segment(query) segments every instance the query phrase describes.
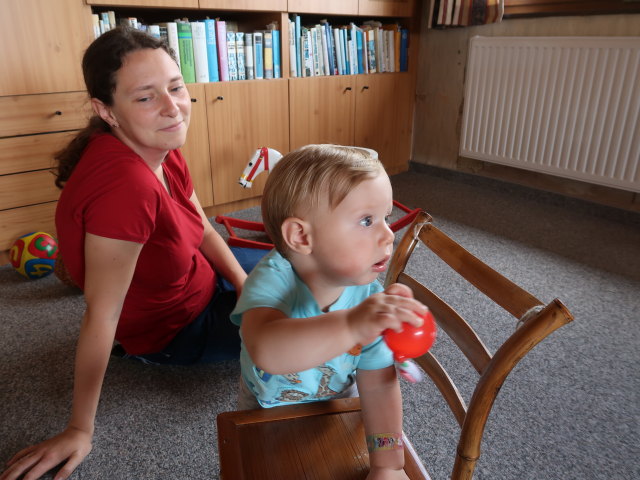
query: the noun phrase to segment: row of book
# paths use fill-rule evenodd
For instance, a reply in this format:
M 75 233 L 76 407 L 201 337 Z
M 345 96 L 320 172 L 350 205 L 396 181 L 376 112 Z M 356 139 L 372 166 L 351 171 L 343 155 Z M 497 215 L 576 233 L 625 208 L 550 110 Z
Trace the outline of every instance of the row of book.
M 165 40 L 172 49 L 179 64 L 185 83 L 202 83 L 222 81 L 281 78 L 280 32 L 276 21 L 268 25 L 266 29 L 249 32 L 240 32 L 235 22 L 208 18 L 197 21 L 182 19 L 156 24 L 147 25 L 132 17 L 116 19 L 113 10 L 93 15 L 94 34 L 98 36 L 120 24 L 125 24 L 147 32 L 151 35 Z
M 289 20 L 290 75 L 294 77 L 303 77 L 327 75 L 342 75 L 408 71 L 408 29 L 402 27 L 398 24 L 383 24 L 379 21 L 369 20 L 358 26 L 353 22 L 348 25 L 334 27 L 325 19 L 314 25 L 306 26 L 301 24 L 300 15 L 294 14 Z
M 151 35 L 164 39 L 173 50 L 186 83 L 201 83 L 221 81 L 282 78 L 281 48 L 282 44 L 281 34 L 277 22 L 273 22 L 264 29 L 251 32 L 240 32 L 236 22 L 208 18 L 196 21 L 183 19 L 148 25 L 131 16 L 117 19 L 113 10 L 93 15 L 94 32 L 96 37 L 120 24 L 125 24 L 147 32 Z M 294 13 L 289 19 L 289 34 L 288 38 L 290 77 L 306 77 L 328 75 L 343 75 L 406 71 L 408 67 L 408 30 L 397 24 L 385 24 L 371 19 L 359 26 L 354 23 L 334 27 L 325 19 L 314 25 L 302 25 L 300 16 Z

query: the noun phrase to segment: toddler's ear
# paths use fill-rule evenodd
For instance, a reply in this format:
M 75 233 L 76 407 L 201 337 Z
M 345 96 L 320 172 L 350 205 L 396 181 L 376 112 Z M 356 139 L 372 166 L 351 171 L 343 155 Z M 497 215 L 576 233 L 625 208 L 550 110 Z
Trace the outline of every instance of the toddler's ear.
M 285 219 L 281 228 L 283 238 L 289 249 L 294 252 L 304 255 L 311 253 L 311 242 L 309 232 L 309 226 L 307 222 L 296 217 L 290 217 Z

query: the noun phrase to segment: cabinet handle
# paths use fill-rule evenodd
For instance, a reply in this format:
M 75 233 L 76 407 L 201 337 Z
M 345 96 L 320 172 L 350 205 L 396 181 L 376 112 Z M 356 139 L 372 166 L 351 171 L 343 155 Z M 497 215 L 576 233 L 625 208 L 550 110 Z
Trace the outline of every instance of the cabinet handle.
M 222 96 L 217 96 L 216 100 L 224 100 L 224 97 Z
M 54 113 L 55 115 L 60 116 L 63 114 L 62 111 L 56 110 Z
M 194 103 L 198 102 L 197 101 L 197 99 L 195 98 L 191 98 L 191 102 Z
M 370 87 L 366 85 L 364 86 L 363 86 L 362 90 L 365 91 L 363 90 L 368 90 L 369 88 Z
M 347 87 L 346 86 L 345 91 L 351 91 L 352 89 L 352 87 Z

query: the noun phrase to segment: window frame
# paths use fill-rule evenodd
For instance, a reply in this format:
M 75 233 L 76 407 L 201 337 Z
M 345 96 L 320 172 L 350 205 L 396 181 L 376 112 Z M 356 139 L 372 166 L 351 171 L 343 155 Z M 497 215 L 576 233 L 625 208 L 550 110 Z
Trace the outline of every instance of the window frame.
M 531 0 L 504 0 L 504 19 L 514 18 L 548 16 L 577 15 L 615 14 L 626 13 L 640 13 L 640 0 Z

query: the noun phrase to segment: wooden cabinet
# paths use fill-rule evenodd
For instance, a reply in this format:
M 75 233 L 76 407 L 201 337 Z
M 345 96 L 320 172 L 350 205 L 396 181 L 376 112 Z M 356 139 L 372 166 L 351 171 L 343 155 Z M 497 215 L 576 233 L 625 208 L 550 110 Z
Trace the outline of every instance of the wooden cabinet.
M 210 83 L 205 85 L 206 89 L 211 168 L 213 183 L 214 204 L 219 205 L 260 196 L 266 179 L 266 174 L 258 176 L 251 189 L 245 189 L 239 185 L 238 180 L 252 155 L 259 147 L 266 146 L 285 154 L 288 150 L 289 139 L 288 80 L 281 79 L 266 81 L 262 80 Z
M 3 47 L 0 75 L 0 96 L 75 91 L 84 90 L 80 61 L 82 54 L 93 38 L 91 22 L 91 9 L 80 0 L 2 0 L 1 13 L 0 43 Z M 0 131 L 0 136 L 6 136 L 4 132 Z
M 258 204 L 267 175 L 259 175 L 251 189 L 243 189 L 237 182 L 252 154 L 260 147 L 267 146 L 284 153 L 308 143 L 330 143 L 365 146 L 377 150 L 389 174 L 406 170 L 411 150 L 411 131 L 419 23 L 415 14 L 419 9 L 415 0 L 195 0 L 2 0 L 0 39 L 6 45 L 0 77 L 0 252 L 7 249 L 18 235 L 37 229 L 53 232 L 53 215 L 58 194 L 51 175 L 52 155 L 85 125 L 90 112 L 80 66 L 83 53 L 94 37 L 90 14 L 112 10 L 125 16 L 134 15 L 153 23 L 184 17 L 195 19 L 219 17 L 237 23 L 239 31 L 256 31 L 276 20 L 280 25 L 282 79 L 188 84 L 192 100 L 192 113 L 188 137 L 182 151 L 190 169 L 196 193 L 209 216 Z M 289 78 L 288 17 L 293 13 L 300 14 L 303 25 L 326 18 L 335 25 L 378 18 L 384 23 L 399 20 L 411 30 L 409 73 Z M 0 263 L 7 258 L 0 253 Z
M 413 108 L 414 96 L 409 86 L 413 83 L 409 73 L 387 73 L 378 75 L 356 75 L 355 137 L 354 144 L 367 147 L 376 150 L 388 173 L 395 174 L 407 170 L 411 152 L 411 131 L 413 119 Z
M 413 95 L 410 90 L 411 78 L 408 73 L 387 73 L 378 75 L 357 75 L 353 76 L 319 77 L 304 79 L 290 79 L 290 100 L 291 138 L 290 145 L 292 150 L 310 143 L 331 143 L 362 146 L 376 150 L 390 175 L 407 169 L 410 156 Z
M 189 129 L 187 139 L 181 150 L 189 169 L 195 191 L 202 206 L 206 207 L 214 205 L 211 168 L 209 158 L 209 132 L 207 126 L 207 109 L 204 84 L 189 84 L 187 87 L 191 96 L 192 106 Z

